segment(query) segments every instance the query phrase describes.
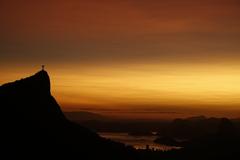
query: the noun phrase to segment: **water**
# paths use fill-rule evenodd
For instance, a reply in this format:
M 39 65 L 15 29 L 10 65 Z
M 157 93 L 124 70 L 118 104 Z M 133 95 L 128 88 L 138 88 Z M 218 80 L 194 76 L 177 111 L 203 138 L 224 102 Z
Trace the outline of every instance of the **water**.
M 132 136 L 127 133 L 123 133 L 107 132 L 100 132 L 99 135 L 101 135 L 103 137 L 119 142 L 123 143 L 127 145 L 130 145 L 137 149 L 146 149 L 147 144 L 151 150 L 152 149 L 166 151 L 174 149 L 179 149 L 180 147 L 173 146 L 169 146 L 160 144 L 154 143 L 154 140 L 158 137 L 154 135 L 150 136 Z

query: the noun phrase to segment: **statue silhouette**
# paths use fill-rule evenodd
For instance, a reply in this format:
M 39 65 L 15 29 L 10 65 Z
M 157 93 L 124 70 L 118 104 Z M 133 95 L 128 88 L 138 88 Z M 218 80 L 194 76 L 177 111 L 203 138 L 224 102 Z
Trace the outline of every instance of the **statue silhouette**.
M 44 69 L 45 65 L 42 65 L 42 72 Z

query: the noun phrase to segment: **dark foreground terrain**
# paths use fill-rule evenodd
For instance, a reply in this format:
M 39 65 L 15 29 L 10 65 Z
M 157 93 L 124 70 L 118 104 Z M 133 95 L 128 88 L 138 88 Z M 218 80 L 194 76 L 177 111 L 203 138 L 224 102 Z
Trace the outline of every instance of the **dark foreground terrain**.
M 136 150 L 129 146 L 99 137 L 99 135 L 88 129 L 67 119 L 62 112 L 59 105 L 51 94 L 49 74 L 43 70 L 33 76 L 0 86 L 1 127 L 0 140 L 1 156 L 5 156 L 9 159 L 14 157 L 35 159 L 38 158 L 47 158 L 86 159 L 98 159 L 127 160 L 144 159 L 148 160 L 153 159 L 190 159 L 194 160 L 199 159 L 239 159 L 240 148 L 239 146 L 240 142 L 239 133 L 234 124 L 227 119 L 221 119 L 217 133 L 208 134 L 195 137 L 188 141 L 181 150 L 174 150 L 166 152 L 147 150 Z

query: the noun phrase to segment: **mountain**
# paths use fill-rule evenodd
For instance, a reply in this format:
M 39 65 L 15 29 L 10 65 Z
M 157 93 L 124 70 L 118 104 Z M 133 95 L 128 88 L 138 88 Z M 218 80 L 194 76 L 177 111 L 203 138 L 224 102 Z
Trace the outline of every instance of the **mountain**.
M 51 94 L 50 87 L 50 79 L 46 71 L 40 71 L 33 76 L 10 83 L 5 84 L 0 87 L 1 103 L 1 109 L 8 120 L 8 123 L 12 123 L 14 124 L 18 123 L 22 123 L 23 125 L 31 123 L 35 124 L 44 125 L 48 126 L 66 121 L 65 117 L 56 101 Z
M 232 123 L 229 119 L 225 118 L 222 118 L 218 127 L 217 135 L 223 137 L 235 137 L 238 133 L 238 131 L 236 127 L 233 122 Z
M 208 134 L 191 139 L 185 146 L 183 153 L 192 158 L 189 159 L 216 159 L 220 160 L 231 159 L 239 159 L 240 157 L 239 153 L 240 153 L 239 147 L 240 139 L 239 132 L 235 127 L 234 125 L 229 119 L 225 118 L 221 118 L 219 123 L 218 126 L 217 132 L 213 134 Z M 195 156 L 198 155 L 197 157 Z
M 73 121 L 76 122 L 92 121 L 108 121 L 111 119 L 108 117 L 104 116 L 100 114 L 90 112 L 82 111 L 77 111 L 73 112 L 64 112 L 64 114 L 68 119 Z
M 35 75 L 0 86 L 0 103 L 1 111 L 0 128 L 1 126 L 0 141 L 1 153 L 5 154 L 9 157 L 19 155 L 17 156 L 23 158 L 35 156 L 45 158 L 51 156 L 55 158 L 71 157 L 75 157 L 87 159 L 94 159 L 94 157 L 98 157 L 100 159 L 134 159 L 130 158 L 133 154 L 133 149 L 122 144 L 102 138 L 95 133 L 86 128 L 72 122 L 66 118 L 57 102 L 51 94 L 51 85 L 49 76 L 46 71 L 42 70 L 35 74 Z
M 179 118 L 174 120 L 167 126 L 166 127 L 164 131 L 164 136 L 169 136 L 175 138 L 185 139 L 189 139 L 201 136 L 208 134 L 212 134 L 217 132 L 221 119 L 219 118 L 207 118 L 203 116 L 198 116 L 194 117 L 190 117 L 185 119 L 181 119 Z
M 195 116 L 191 117 L 185 119 L 188 121 L 195 121 L 195 122 L 204 120 L 208 119 L 204 116 Z

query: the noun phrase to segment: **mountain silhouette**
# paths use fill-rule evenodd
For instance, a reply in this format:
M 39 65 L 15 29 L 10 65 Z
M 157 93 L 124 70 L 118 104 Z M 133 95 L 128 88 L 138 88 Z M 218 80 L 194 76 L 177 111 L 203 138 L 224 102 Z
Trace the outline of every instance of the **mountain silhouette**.
M 74 111 L 72 112 L 64 112 L 64 115 L 69 119 L 75 122 L 79 122 L 92 121 L 109 121 L 114 119 L 100 114 L 84 111 Z
M 24 157 L 24 158 L 34 156 L 51 156 L 55 158 L 72 157 L 76 157 L 86 159 L 94 159 L 94 157 L 98 157 L 98 159 L 130 159 L 133 149 L 122 144 L 102 138 L 95 133 L 88 129 L 70 121 L 65 117 L 58 104 L 51 94 L 51 85 L 49 76 L 46 71 L 42 70 L 35 74 L 35 75 L 0 86 L 1 125 L 1 137 L 0 137 L 2 152 L 8 156 L 12 156 L 16 155 Z
M 165 129 L 165 136 L 170 136 L 176 138 L 190 139 L 208 134 L 213 134 L 217 132 L 221 119 L 219 118 L 207 118 L 203 116 L 198 116 L 194 117 L 190 117 L 185 119 L 181 119 L 179 118 L 172 121 Z
M 10 83 L 5 84 L 0 87 L 1 102 L 2 108 L 7 115 L 6 116 L 12 115 L 12 120 L 16 119 L 20 122 L 26 120 L 28 125 L 30 119 L 32 123 L 37 123 L 40 125 L 50 125 L 56 123 L 62 122 L 66 120 L 59 106 L 56 101 L 51 94 L 50 87 L 50 79 L 46 71 L 41 71 L 30 77 L 23 79 Z M 16 121 L 13 122 L 16 123 Z
M 240 155 L 239 154 L 239 147 L 240 140 L 239 133 L 234 125 L 229 119 L 225 118 L 221 118 L 218 127 L 217 132 L 213 134 L 207 134 L 203 136 L 200 136 L 189 141 L 186 145 L 183 151 L 183 153 L 189 157 L 191 157 L 188 159 L 219 159 L 217 160 L 224 159 L 239 159 Z M 195 156 L 198 155 L 198 157 Z
M 235 137 L 238 133 L 237 128 L 235 126 L 230 120 L 226 118 L 222 118 L 219 125 L 218 130 L 217 132 L 218 136 L 225 137 Z

